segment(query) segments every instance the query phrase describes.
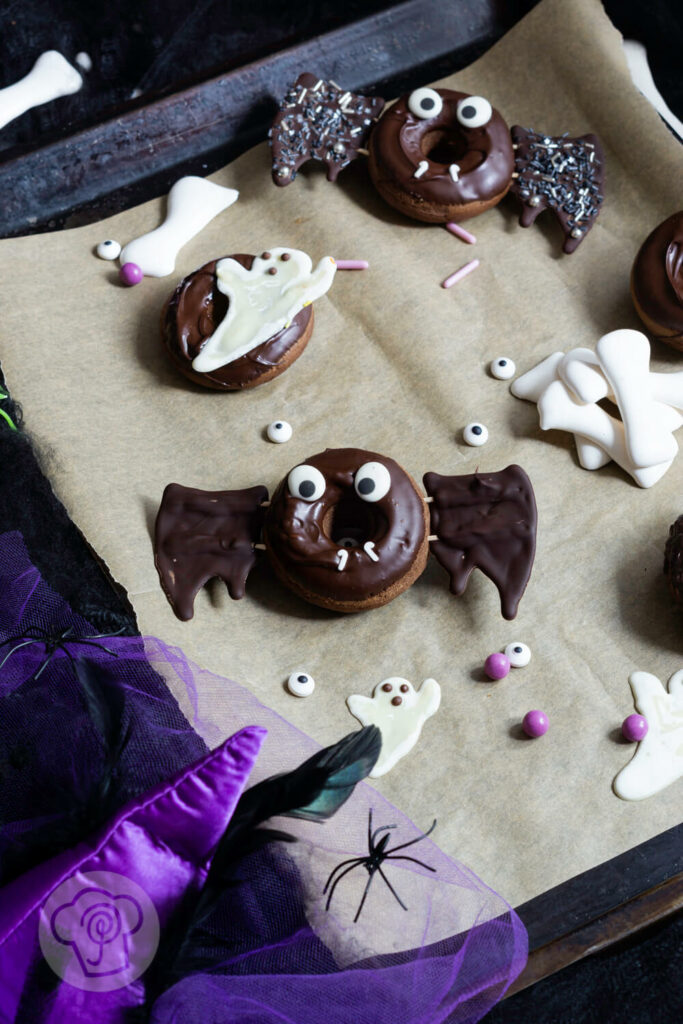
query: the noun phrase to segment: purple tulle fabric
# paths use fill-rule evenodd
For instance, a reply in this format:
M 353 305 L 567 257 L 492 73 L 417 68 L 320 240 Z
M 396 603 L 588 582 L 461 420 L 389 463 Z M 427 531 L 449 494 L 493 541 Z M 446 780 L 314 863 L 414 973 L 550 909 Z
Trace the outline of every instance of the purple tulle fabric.
M 261 744 L 248 785 L 275 773 L 291 770 L 318 749 L 317 744 L 257 700 L 247 689 L 190 664 L 180 651 L 152 638 L 108 637 L 85 643 L 96 631 L 48 588 L 31 562 L 17 533 L 0 537 L 0 641 L 29 635 L 36 625 L 51 635 L 71 627 L 70 654 L 91 658 L 124 693 L 131 734 L 113 784 L 113 805 L 95 828 L 72 814 L 69 803 L 75 790 L 85 793 L 101 768 L 101 746 L 89 720 L 68 653 L 58 646 L 44 668 L 50 649 L 40 642 L 18 648 L 16 639 L 0 648 L 0 661 L 13 650 L 0 672 L 0 757 L 0 814 L 0 1021 L 87 1021 L 123 1024 L 146 1020 L 159 1024 L 351 1024 L 469 1024 L 483 1018 L 526 964 L 527 934 L 513 909 L 469 870 L 438 850 L 438 831 L 406 851 L 423 863 L 388 859 L 381 867 L 407 910 L 400 905 L 382 879 L 375 874 L 359 921 L 353 921 L 369 877 L 362 864 L 340 880 L 328 910 L 324 885 L 337 864 L 368 853 L 368 811 L 375 827 L 393 825 L 388 849 L 418 837 L 432 822 L 413 823 L 366 782 L 358 785 L 349 801 L 325 824 L 281 818 L 274 825 L 297 836 L 295 844 L 273 843 L 244 856 L 231 883 L 194 939 L 192 955 L 181 971 L 165 940 L 190 908 L 209 864 L 211 852 Z M 54 978 L 42 955 L 30 915 L 18 929 L 19 909 L 47 899 L 53 878 L 93 848 L 96 834 L 109 869 L 138 880 L 151 897 L 163 923 L 159 952 L 141 978 L 121 990 L 87 994 Z M 145 804 L 162 812 L 145 816 L 144 840 L 136 845 L 120 825 Z M 221 693 L 220 719 L 213 720 L 202 694 Z M 179 781 L 192 761 L 200 764 L 189 776 L 201 783 L 189 792 Z M 224 789 L 221 770 L 207 778 L 206 765 L 227 767 L 234 786 Z M 207 759 L 207 750 L 233 733 L 235 739 Z M 195 729 L 185 719 L 170 691 L 177 694 Z

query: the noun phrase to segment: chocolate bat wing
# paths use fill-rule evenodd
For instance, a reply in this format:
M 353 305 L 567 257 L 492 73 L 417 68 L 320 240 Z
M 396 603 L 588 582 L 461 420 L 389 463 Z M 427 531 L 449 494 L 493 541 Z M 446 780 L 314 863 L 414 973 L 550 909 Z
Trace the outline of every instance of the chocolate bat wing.
M 516 125 L 511 129 L 517 177 L 513 178 L 510 190 L 523 203 L 519 223 L 524 227 L 530 226 L 542 210 L 552 208 L 565 234 L 563 252 L 570 254 L 576 249 L 592 226 L 600 211 L 604 196 L 604 155 L 600 139 L 593 134 L 570 138 L 566 135 L 553 137 Z
M 423 479 L 425 489 L 433 499 L 430 505 L 431 532 L 439 538 L 430 545 L 432 553 L 451 576 L 450 591 L 457 596 L 463 593 L 473 569 L 478 568 L 493 581 L 500 593 L 502 617 L 509 620 L 514 618 L 531 573 L 535 550 L 537 514 L 533 489 L 527 474 L 518 465 L 511 465 L 498 473 L 448 476 L 428 472 Z
M 177 616 L 184 621 L 193 617 L 195 596 L 210 578 L 218 577 L 226 583 L 231 598 L 238 600 L 244 596 L 246 579 L 256 560 L 254 545 L 259 540 L 264 514 L 263 504 L 268 498 L 268 490 L 263 486 L 231 491 L 206 491 L 171 483 L 165 489 L 157 517 L 155 531 L 155 562 L 162 586 Z
M 302 73 L 287 92 L 269 132 L 273 159 L 272 179 L 278 187 L 288 185 L 296 176 L 297 169 L 310 160 L 320 160 L 326 164 L 328 181 L 335 181 L 340 170 L 357 157 L 359 148 L 365 147 L 373 125 L 384 107 L 384 99 L 359 95 L 342 89 L 331 81 L 325 81 L 310 73 Z

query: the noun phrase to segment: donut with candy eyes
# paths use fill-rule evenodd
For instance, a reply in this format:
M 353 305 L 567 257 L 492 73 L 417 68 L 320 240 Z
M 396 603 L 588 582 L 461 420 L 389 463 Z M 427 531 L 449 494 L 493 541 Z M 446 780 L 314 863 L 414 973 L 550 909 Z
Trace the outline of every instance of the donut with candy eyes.
M 510 187 L 514 168 L 514 156 L 509 129 L 502 117 L 485 98 L 451 90 L 422 87 L 401 98 L 385 112 L 374 129 L 369 141 L 369 165 L 371 177 L 380 195 L 391 205 L 403 213 L 418 220 L 435 223 L 458 222 L 477 215 L 500 202 Z
M 267 510 L 262 536 L 275 572 L 290 589 L 309 602 L 335 611 L 352 612 L 383 606 L 408 588 L 424 570 L 428 558 L 429 512 L 424 497 L 408 473 L 394 459 L 369 451 L 349 448 L 325 450 L 293 468 L 278 487 Z

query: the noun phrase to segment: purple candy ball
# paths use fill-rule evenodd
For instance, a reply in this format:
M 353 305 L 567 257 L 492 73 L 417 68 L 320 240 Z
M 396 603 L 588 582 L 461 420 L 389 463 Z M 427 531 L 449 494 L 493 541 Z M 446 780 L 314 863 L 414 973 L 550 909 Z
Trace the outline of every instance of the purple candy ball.
M 129 262 L 122 265 L 119 271 L 119 278 L 124 285 L 131 287 L 138 284 L 142 281 L 144 276 L 140 267 L 136 263 Z
M 496 652 L 491 654 L 487 657 L 484 666 L 484 670 L 491 680 L 499 680 L 507 676 L 510 670 L 510 662 L 508 658 L 504 653 Z
M 530 710 L 524 717 L 522 723 L 522 727 L 524 731 L 529 737 L 536 738 L 542 736 L 548 731 L 549 725 L 548 719 L 544 712 L 540 710 Z
M 628 716 L 622 724 L 622 734 L 627 741 L 631 742 L 639 742 L 644 738 L 648 731 L 649 726 L 645 717 L 635 713 Z

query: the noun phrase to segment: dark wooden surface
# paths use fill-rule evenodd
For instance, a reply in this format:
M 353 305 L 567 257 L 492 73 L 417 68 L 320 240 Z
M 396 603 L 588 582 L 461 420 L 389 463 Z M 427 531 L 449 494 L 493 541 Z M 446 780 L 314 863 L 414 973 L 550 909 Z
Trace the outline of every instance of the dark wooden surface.
M 490 46 L 535 0 L 508 5 L 486 0 L 411 0 L 401 5 L 188 88 L 141 107 L 129 102 L 110 119 L 26 152 L 0 153 L 0 236 L 28 233 L 94 220 L 165 191 L 181 173 L 208 173 L 264 137 L 279 95 L 300 70 L 309 68 L 354 90 L 391 95 L 458 69 Z M 515 987 L 515 991 L 674 912 L 681 904 L 683 860 L 683 829 L 681 825 L 543 894 L 517 909 L 530 934 L 530 964 Z M 111 582 L 102 578 L 106 594 L 111 594 Z
M 265 137 L 279 99 L 303 68 L 340 82 L 348 89 L 390 95 L 461 67 L 490 46 L 521 14 L 535 5 L 536 0 L 503 4 L 494 0 L 411 0 L 396 7 L 285 50 L 140 108 L 130 103 L 109 120 L 26 153 L 5 152 L 0 168 L 0 238 L 98 219 L 163 191 L 182 173 L 209 173 Z

